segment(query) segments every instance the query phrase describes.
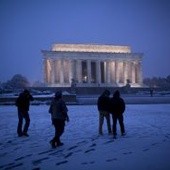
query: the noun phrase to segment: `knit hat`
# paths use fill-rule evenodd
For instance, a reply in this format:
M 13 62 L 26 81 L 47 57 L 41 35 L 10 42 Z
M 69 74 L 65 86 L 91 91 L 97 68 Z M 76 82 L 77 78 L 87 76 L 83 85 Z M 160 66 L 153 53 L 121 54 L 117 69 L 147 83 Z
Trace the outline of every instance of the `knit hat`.
M 61 91 L 57 91 L 55 94 L 55 98 L 61 98 L 62 96 L 62 92 Z
M 105 90 L 103 93 L 104 96 L 109 96 L 110 95 L 110 91 L 109 90 Z

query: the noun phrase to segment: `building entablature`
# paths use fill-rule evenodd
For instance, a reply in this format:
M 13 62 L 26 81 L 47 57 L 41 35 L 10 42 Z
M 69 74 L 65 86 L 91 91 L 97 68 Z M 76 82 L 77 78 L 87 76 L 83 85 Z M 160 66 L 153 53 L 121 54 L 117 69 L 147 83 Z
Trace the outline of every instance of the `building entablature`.
M 126 46 L 110 45 L 106 45 L 90 44 L 53 44 L 51 50 L 52 51 L 58 51 L 62 52 L 60 51 L 69 52 L 92 52 L 103 53 L 101 52 L 110 53 L 131 53 L 131 49 L 130 46 Z
M 143 56 L 143 53 L 97 53 L 91 52 L 93 53 L 87 52 L 66 52 L 52 51 L 42 50 L 43 55 L 44 53 L 44 58 L 59 59 L 74 59 L 85 60 L 83 59 L 92 60 L 97 60 L 95 59 L 102 60 L 123 60 L 121 59 L 130 60 L 141 60 Z

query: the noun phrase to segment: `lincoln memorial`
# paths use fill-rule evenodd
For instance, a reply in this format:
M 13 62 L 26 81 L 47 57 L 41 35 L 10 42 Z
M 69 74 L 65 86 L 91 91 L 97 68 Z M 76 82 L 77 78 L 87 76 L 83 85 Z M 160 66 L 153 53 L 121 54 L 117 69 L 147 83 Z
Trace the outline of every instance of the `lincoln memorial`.
M 74 84 L 78 87 L 120 87 L 124 86 L 128 83 L 133 87 L 142 87 L 142 59 L 143 53 L 132 53 L 131 47 L 127 46 L 103 45 L 79 44 L 54 44 L 50 50 L 42 50 L 43 57 L 43 61 L 44 81 L 48 87 L 69 87 Z

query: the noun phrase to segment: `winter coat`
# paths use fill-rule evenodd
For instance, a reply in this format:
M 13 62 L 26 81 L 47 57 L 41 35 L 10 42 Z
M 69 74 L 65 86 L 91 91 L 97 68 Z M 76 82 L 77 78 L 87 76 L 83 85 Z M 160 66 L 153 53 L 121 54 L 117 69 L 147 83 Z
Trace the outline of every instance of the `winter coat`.
M 109 112 L 109 108 L 110 98 L 107 96 L 101 95 L 98 99 L 97 104 L 98 110 L 101 111 L 105 111 Z
M 34 100 L 31 94 L 22 92 L 22 94 L 21 92 L 18 98 L 17 97 L 15 104 L 18 108 L 19 111 L 24 112 L 28 112 L 29 111 L 30 101 L 33 101 Z
M 112 114 L 119 115 L 123 114 L 125 110 L 125 104 L 124 100 L 120 97 L 114 97 L 110 99 L 110 111 Z
M 68 122 L 68 118 L 69 119 L 67 114 L 68 110 L 66 105 L 64 101 L 62 99 L 58 99 L 54 98 L 51 103 L 49 110 L 49 114 L 50 112 L 51 114 L 52 119 L 56 119 L 67 120 Z

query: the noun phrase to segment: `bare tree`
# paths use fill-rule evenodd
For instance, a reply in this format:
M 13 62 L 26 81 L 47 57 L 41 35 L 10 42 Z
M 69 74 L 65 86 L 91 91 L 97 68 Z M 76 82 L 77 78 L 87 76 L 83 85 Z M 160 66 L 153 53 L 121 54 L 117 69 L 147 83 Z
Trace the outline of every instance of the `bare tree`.
M 23 76 L 19 74 L 17 74 L 13 76 L 11 80 L 10 80 L 5 83 L 4 88 L 9 89 L 20 89 L 29 87 L 30 84 L 26 77 Z

